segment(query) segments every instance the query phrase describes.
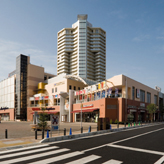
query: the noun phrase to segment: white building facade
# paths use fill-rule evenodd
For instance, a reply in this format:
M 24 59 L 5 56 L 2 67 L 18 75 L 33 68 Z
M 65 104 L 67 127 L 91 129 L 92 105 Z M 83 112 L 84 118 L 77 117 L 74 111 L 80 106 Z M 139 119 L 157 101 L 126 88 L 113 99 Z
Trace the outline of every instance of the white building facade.
M 103 29 L 99 28 L 92 27 L 92 24 L 87 21 L 87 15 L 78 15 L 78 21 L 72 25 L 72 28 L 65 28 L 58 32 L 58 39 L 57 60 L 57 75 L 59 75 L 63 73 L 70 74 L 93 80 L 99 82 L 100 82 L 106 79 L 106 33 Z
M 0 82 L 0 108 L 15 108 L 15 85 L 16 75 L 14 75 Z

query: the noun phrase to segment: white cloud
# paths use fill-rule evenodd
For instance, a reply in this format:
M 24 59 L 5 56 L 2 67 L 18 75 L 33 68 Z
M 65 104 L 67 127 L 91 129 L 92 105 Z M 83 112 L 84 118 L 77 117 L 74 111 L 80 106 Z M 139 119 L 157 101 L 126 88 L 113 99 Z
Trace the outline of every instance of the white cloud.
M 164 40 L 164 36 L 159 36 L 161 37 L 157 37 L 157 39 L 162 40 Z
M 9 73 L 16 69 L 16 57 L 20 55 L 20 54 L 29 55 L 30 55 L 30 60 L 31 64 L 37 65 L 40 66 L 42 65 L 45 69 L 45 71 L 51 73 L 56 74 L 56 56 L 53 54 L 51 54 L 42 50 L 40 50 L 35 47 L 30 45 L 26 45 L 19 43 L 15 42 L 7 41 L 0 39 L 0 81 L 8 77 L 8 73 Z
M 150 39 L 150 35 L 141 35 L 136 37 L 135 37 L 131 40 L 138 42 L 139 42 Z

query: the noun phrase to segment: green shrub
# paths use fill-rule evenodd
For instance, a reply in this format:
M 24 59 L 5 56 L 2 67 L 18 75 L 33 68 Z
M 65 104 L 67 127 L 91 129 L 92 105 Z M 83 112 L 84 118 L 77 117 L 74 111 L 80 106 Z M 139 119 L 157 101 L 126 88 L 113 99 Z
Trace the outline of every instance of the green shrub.
M 111 125 L 113 121 L 111 120 L 113 119 L 110 119 L 110 123 Z
M 115 121 L 116 125 L 118 122 L 117 118 Z

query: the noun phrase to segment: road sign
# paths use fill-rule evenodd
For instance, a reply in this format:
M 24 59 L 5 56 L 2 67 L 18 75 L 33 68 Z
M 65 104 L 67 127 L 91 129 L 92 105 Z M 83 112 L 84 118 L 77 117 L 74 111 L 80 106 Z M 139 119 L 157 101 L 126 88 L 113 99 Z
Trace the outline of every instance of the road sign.
M 58 130 L 59 122 L 59 116 L 55 115 L 52 115 L 51 118 L 51 129 L 54 130 Z

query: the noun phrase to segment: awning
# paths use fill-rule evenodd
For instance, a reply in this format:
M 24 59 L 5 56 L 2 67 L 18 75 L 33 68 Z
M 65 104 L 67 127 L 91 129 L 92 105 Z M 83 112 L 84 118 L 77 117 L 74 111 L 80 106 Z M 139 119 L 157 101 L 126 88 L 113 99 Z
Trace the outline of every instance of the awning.
M 82 109 L 82 112 L 82 113 L 87 112 L 92 112 L 99 109 L 100 108 L 91 108 L 87 109 Z M 70 113 L 80 113 L 81 111 L 81 110 L 75 110 Z
M 39 111 L 41 109 L 39 108 L 32 108 L 33 111 Z
M 38 111 L 37 112 L 38 114 L 42 113 L 51 114 L 55 114 L 60 112 L 58 111 L 50 112 L 44 111 L 46 112 Z M 34 112 L 30 113 L 33 114 L 34 114 Z

